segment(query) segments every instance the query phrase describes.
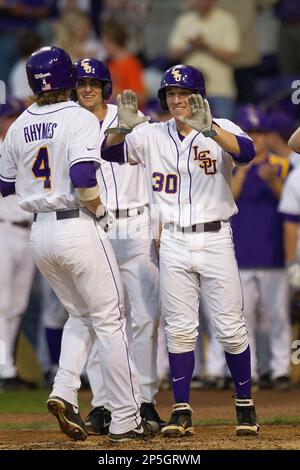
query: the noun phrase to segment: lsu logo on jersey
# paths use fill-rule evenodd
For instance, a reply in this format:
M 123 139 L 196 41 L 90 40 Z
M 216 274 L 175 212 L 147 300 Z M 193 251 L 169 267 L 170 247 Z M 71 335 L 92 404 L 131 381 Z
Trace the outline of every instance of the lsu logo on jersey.
M 216 165 L 216 160 L 211 158 L 210 155 L 209 157 L 210 152 L 209 150 L 203 151 L 198 152 L 198 146 L 193 146 L 194 154 L 194 161 L 198 162 L 200 168 L 203 169 L 206 175 L 212 175 L 216 174 L 217 170 Z
M 178 69 L 174 68 L 175 69 L 172 69 L 171 73 L 173 76 L 176 82 L 177 80 L 177 82 L 181 81 L 182 77 L 182 75 Z
M 87 59 L 85 59 L 81 61 L 81 65 L 85 72 L 91 74 L 89 73 L 94 73 L 95 71 L 94 67 L 91 66 L 89 60 Z

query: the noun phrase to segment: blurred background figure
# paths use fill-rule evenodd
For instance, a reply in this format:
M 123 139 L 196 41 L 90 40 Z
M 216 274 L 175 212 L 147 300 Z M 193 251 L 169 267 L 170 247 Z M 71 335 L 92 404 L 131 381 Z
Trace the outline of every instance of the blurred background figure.
M 53 43 L 57 46 L 62 48 L 67 51 L 73 61 L 86 57 L 93 57 L 99 60 L 105 60 L 106 56 L 105 50 L 99 40 L 93 37 L 90 18 L 88 14 L 83 10 L 75 10 L 66 11 L 62 16 L 56 27 L 56 34 Z
M 276 13 L 280 21 L 280 30 L 278 54 L 279 69 L 282 75 L 297 75 L 300 71 L 300 30 L 299 26 L 300 22 L 300 2 L 297 0 L 278 0 L 276 7 Z
M 102 36 L 102 42 L 108 57 L 108 65 L 113 84 L 113 91 L 111 100 L 115 101 L 116 97 L 122 90 L 129 89 L 133 90 L 137 95 L 139 106 L 142 107 L 145 102 L 147 93 L 145 87 L 143 76 L 143 68 L 142 64 L 138 58 L 130 52 L 127 46 L 128 33 L 125 27 L 114 20 L 109 20 L 101 26 Z
M 285 112 L 281 111 L 274 111 L 268 114 L 269 125 L 268 144 L 268 148 L 273 152 L 278 155 L 286 158 L 292 167 L 297 167 L 300 163 L 300 155 L 292 150 L 288 144 L 288 140 L 296 129 L 295 120 Z
M 0 364 L 0 390 L 16 390 L 22 388 L 33 388 L 34 384 L 21 379 L 18 375 L 14 357 L 16 342 L 22 318 L 28 303 L 34 272 L 34 264 L 28 242 L 32 215 L 19 207 L 16 195 L 9 195 L 4 202 L 2 195 L 0 195 L 0 280 L 0 342 L 5 345 L 5 362 Z M 3 140 L 10 126 L 24 110 L 22 103 L 9 97 L 6 104 L 0 106 L 0 159 Z
M 208 98 L 214 117 L 225 117 L 233 120 L 235 105 L 236 89 L 234 79 L 233 66 L 240 49 L 240 37 L 238 24 L 232 14 L 220 8 L 216 0 L 194 0 L 189 2 L 190 9 L 179 16 L 172 30 L 169 42 L 169 58 L 174 63 L 182 62 L 196 67 L 204 74 Z
M 235 168 L 232 180 L 232 189 L 239 211 L 232 219 L 233 236 L 244 296 L 244 314 L 248 331 L 251 354 L 252 378 L 257 381 L 260 373 L 257 364 L 257 350 L 255 337 L 259 313 L 268 325 L 267 329 L 271 354 L 269 375 L 274 387 L 282 390 L 290 388 L 290 357 L 291 335 L 288 303 L 289 297 L 287 275 L 285 268 L 283 238 L 283 220 L 282 215 L 278 213 L 277 208 L 284 181 L 288 173 L 289 165 L 288 159 L 269 153 L 267 137 L 269 129 L 267 117 L 255 107 L 248 106 L 241 109 L 238 120 L 240 125 L 248 134 L 252 138 L 256 148 L 256 156 L 251 165 Z
M 237 90 L 237 103 L 242 104 L 255 103 L 257 100 L 255 87 L 258 68 L 261 61 L 261 52 L 260 54 L 257 32 L 257 14 L 263 9 L 275 3 L 278 0 L 249 0 L 242 2 L 238 2 L 234 0 L 219 0 L 218 5 L 233 15 L 237 22 L 240 30 L 240 50 L 234 62 L 234 73 Z
M 9 86 L 11 94 L 16 98 L 22 101 L 24 105 L 24 107 L 28 106 L 33 102 L 29 99 L 32 95 L 32 91 L 28 84 L 26 72 L 26 64 L 27 60 L 31 54 L 41 46 L 41 38 L 36 32 L 25 29 L 20 34 L 17 44 L 20 56 L 20 59 L 16 62 L 11 71 L 9 77 Z

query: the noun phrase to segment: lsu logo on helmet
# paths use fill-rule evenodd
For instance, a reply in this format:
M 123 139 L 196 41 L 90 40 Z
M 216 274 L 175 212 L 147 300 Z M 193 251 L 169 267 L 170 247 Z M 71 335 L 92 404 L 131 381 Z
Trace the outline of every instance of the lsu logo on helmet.
M 175 69 L 172 69 L 171 73 L 175 80 L 176 81 L 178 82 L 181 81 L 182 77 L 182 75 L 178 69 L 174 68 Z
M 91 66 L 89 59 L 83 59 L 80 64 L 86 73 L 90 74 L 95 72 L 95 68 Z

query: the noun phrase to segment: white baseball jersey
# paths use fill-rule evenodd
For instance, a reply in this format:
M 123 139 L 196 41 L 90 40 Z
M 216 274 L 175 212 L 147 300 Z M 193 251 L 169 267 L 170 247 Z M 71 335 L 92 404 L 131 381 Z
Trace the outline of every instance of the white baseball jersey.
M 300 167 L 298 166 L 290 173 L 285 182 L 279 205 L 279 212 L 294 215 L 300 215 L 300 189 L 299 185 L 300 173 Z
M 233 164 L 232 156 L 227 153 L 214 141 L 193 130 L 181 142 L 176 128 L 175 119 L 166 122 L 148 125 L 135 130 L 125 138 L 125 157 L 130 162 L 140 162 L 144 163 L 152 181 L 153 197 L 154 203 L 159 206 L 163 222 L 172 222 L 184 227 L 199 223 L 228 219 L 238 211 L 230 189 Z M 215 119 L 216 123 L 226 130 L 240 136 L 249 137 L 238 126 L 226 119 Z
M 19 207 L 17 197 L 16 195 L 11 195 L 5 198 L 5 202 L 1 194 L 0 195 L 0 219 L 10 222 L 21 222 L 25 221 L 32 222 L 32 215 Z M 0 162 L 3 149 L 3 143 L 0 139 Z
M 63 102 L 40 107 L 36 104 L 32 105 L 19 116 L 9 129 L 3 144 L 3 153 L 7 157 L 1 161 L 1 180 L 8 182 L 16 182 L 16 192 L 19 198 L 19 204 L 25 210 L 31 212 L 47 212 L 58 210 L 70 209 L 79 207 L 79 199 L 69 177 L 70 167 L 78 162 L 94 160 L 98 165 L 100 161 L 100 132 L 97 119 L 94 115 L 73 102 Z M 86 121 L 86 126 L 82 127 L 82 121 Z M 71 131 L 65 136 L 66 128 Z M 52 180 L 56 182 L 52 188 Z M 37 143 L 40 145 L 37 150 Z
M 145 180 L 144 169 L 143 165 L 120 165 L 117 163 L 111 163 L 101 160 L 99 184 L 101 191 L 101 197 L 102 201 L 108 210 L 125 209 L 135 208 L 144 205 L 148 203 L 147 186 Z M 101 143 L 103 142 L 105 129 L 112 127 L 117 127 L 118 123 L 117 109 L 117 105 L 108 104 L 107 113 L 101 127 Z

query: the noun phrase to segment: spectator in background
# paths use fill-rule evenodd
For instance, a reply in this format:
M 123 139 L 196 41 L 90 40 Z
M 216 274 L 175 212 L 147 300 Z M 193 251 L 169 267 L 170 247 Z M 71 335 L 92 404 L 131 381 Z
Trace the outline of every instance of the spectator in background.
M 102 33 L 102 42 L 108 56 L 108 65 L 114 87 L 113 89 L 112 100 L 115 101 L 117 95 L 124 90 L 127 89 L 133 90 L 137 95 L 138 101 L 141 108 L 145 102 L 146 96 L 146 90 L 143 77 L 143 68 L 142 64 L 137 57 L 129 52 L 127 45 L 128 33 L 124 26 L 113 20 L 109 20 L 103 24 L 101 29 Z
M 238 25 L 234 17 L 228 12 L 218 7 L 216 0 L 194 0 L 189 2 L 193 10 L 184 13 L 178 17 L 170 36 L 169 47 L 169 56 L 172 61 L 176 62 L 180 61 L 198 68 L 204 74 L 207 88 L 207 95 L 213 114 L 216 118 L 224 117 L 232 120 L 234 113 L 234 105 L 236 94 L 233 71 L 233 66 L 240 48 L 240 38 Z
M 32 103 L 29 101 L 29 97 L 32 96 L 32 91 L 29 86 L 26 73 L 26 64 L 27 60 L 31 54 L 41 46 L 41 39 L 39 35 L 33 31 L 28 30 L 24 29 L 21 33 L 18 39 L 18 47 L 21 58 L 15 64 L 9 75 L 9 86 L 11 94 L 16 98 L 23 101 L 24 106 L 28 106 Z
M 16 194 L 8 196 L 5 201 L 0 193 L 0 268 L 0 343 L 5 345 L 5 361 L 0 361 L 0 392 L 4 390 L 16 390 L 26 388 L 35 388 L 35 384 L 24 380 L 19 377 L 15 362 L 15 352 L 16 342 L 23 314 L 27 307 L 34 274 L 34 264 L 29 246 L 29 237 L 32 215 L 19 207 Z M 23 106 L 19 101 L 8 97 L 6 104 L 0 105 L 0 160 L 1 158 L 3 141 L 10 126 L 23 111 Z
M 294 75 L 299 74 L 300 70 L 300 27 L 299 29 L 300 21 L 300 4 L 299 0 L 280 0 L 275 10 L 277 15 L 281 21 L 280 38 L 279 42 L 278 59 L 280 72 L 284 75 Z
M 272 154 L 268 151 L 267 138 L 269 127 L 266 116 L 256 108 L 248 106 L 242 109 L 239 116 L 240 126 L 251 136 L 256 148 L 256 157 L 250 165 L 236 168 L 232 180 L 232 190 L 239 212 L 232 219 L 233 236 L 244 296 L 244 313 L 249 336 L 249 341 L 252 354 L 252 376 L 254 380 L 258 378 L 255 335 L 258 311 L 268 320 L 271 355 L 270 372 L 274 387 L 282 390 L 289 388 L 291 331 L 290 326 L 288 304 L 288 284 L 284 261 L 283 232 L 283 220 L 282 215 L 278 213 L 277 208 L 283 184 L 288 172 L 288 163 L 286 159 Z
M 86 12 L 79 10 L 72 10 L 65 12 L 57 25 L 56 36 L 54 39 L 54 44 L 59 47 L 67 51 L 74 62 L 84 57 L 93 57 L 99 60 L 103 61 L 106 57 L 105 49 L 103 47 L 100 41 L 91 37 L 91 24 L 89 16 Z
M 98 37 L 100 32 L 99 25 L 99 21 L 105 1 L 101 0 L 53 0 L 56 4 L 59 13 L 61 14 L 64 12 L 76 10 L 80 10 L 84 12 L 89 16 L 94 32 L 95 36 Z
M 121 23 L 126 27 L 128 34 L 128 40 L 127 45 L 129 50 L 136 55 L 143 56 L 145 47 L 144 40 L 145 25 L 147 18 L 150 1 L 148 0 L 104 0 L 103 10 L 101 16 L 102 23 L 112 19 Z
M 0 61 L 1 65 L 0 70 L 0 80 L 7 81 L 9 73 L 14 64 L 18 60 L 17 41 L 19 30 L 26 28 L 34 31 L 38 26 L 39 22 L 49 16 L 50 10 L 48 0 L 0 0 Z
M 295 130 L 296 128 L 294 120 L 287 114 L 281 111 L 274 111 L 268 115 L 269 124 L 268 145 L 269 149 L 276 154 L 286 158 L 289 162 L 292 167 L 297 167 L 300 163 L 300 156 L 289 147 L 288 142 L 289 139 Z
M 278 0 L 249 0 L 245 1 L 227 0 L 219 0 L 219 6 L 230 12 L 235 18 L 239 25 L 241 37 L 241 44 L 240 51 L 234 63 L 234 68 L 235 80 L 238 92 L 237 101 L 243 104 L 256 103 L 255 83 L 257 68 L 261 59 L 258 46 L 256 24 L 256 19 L 259 9 L 272 5 Z

